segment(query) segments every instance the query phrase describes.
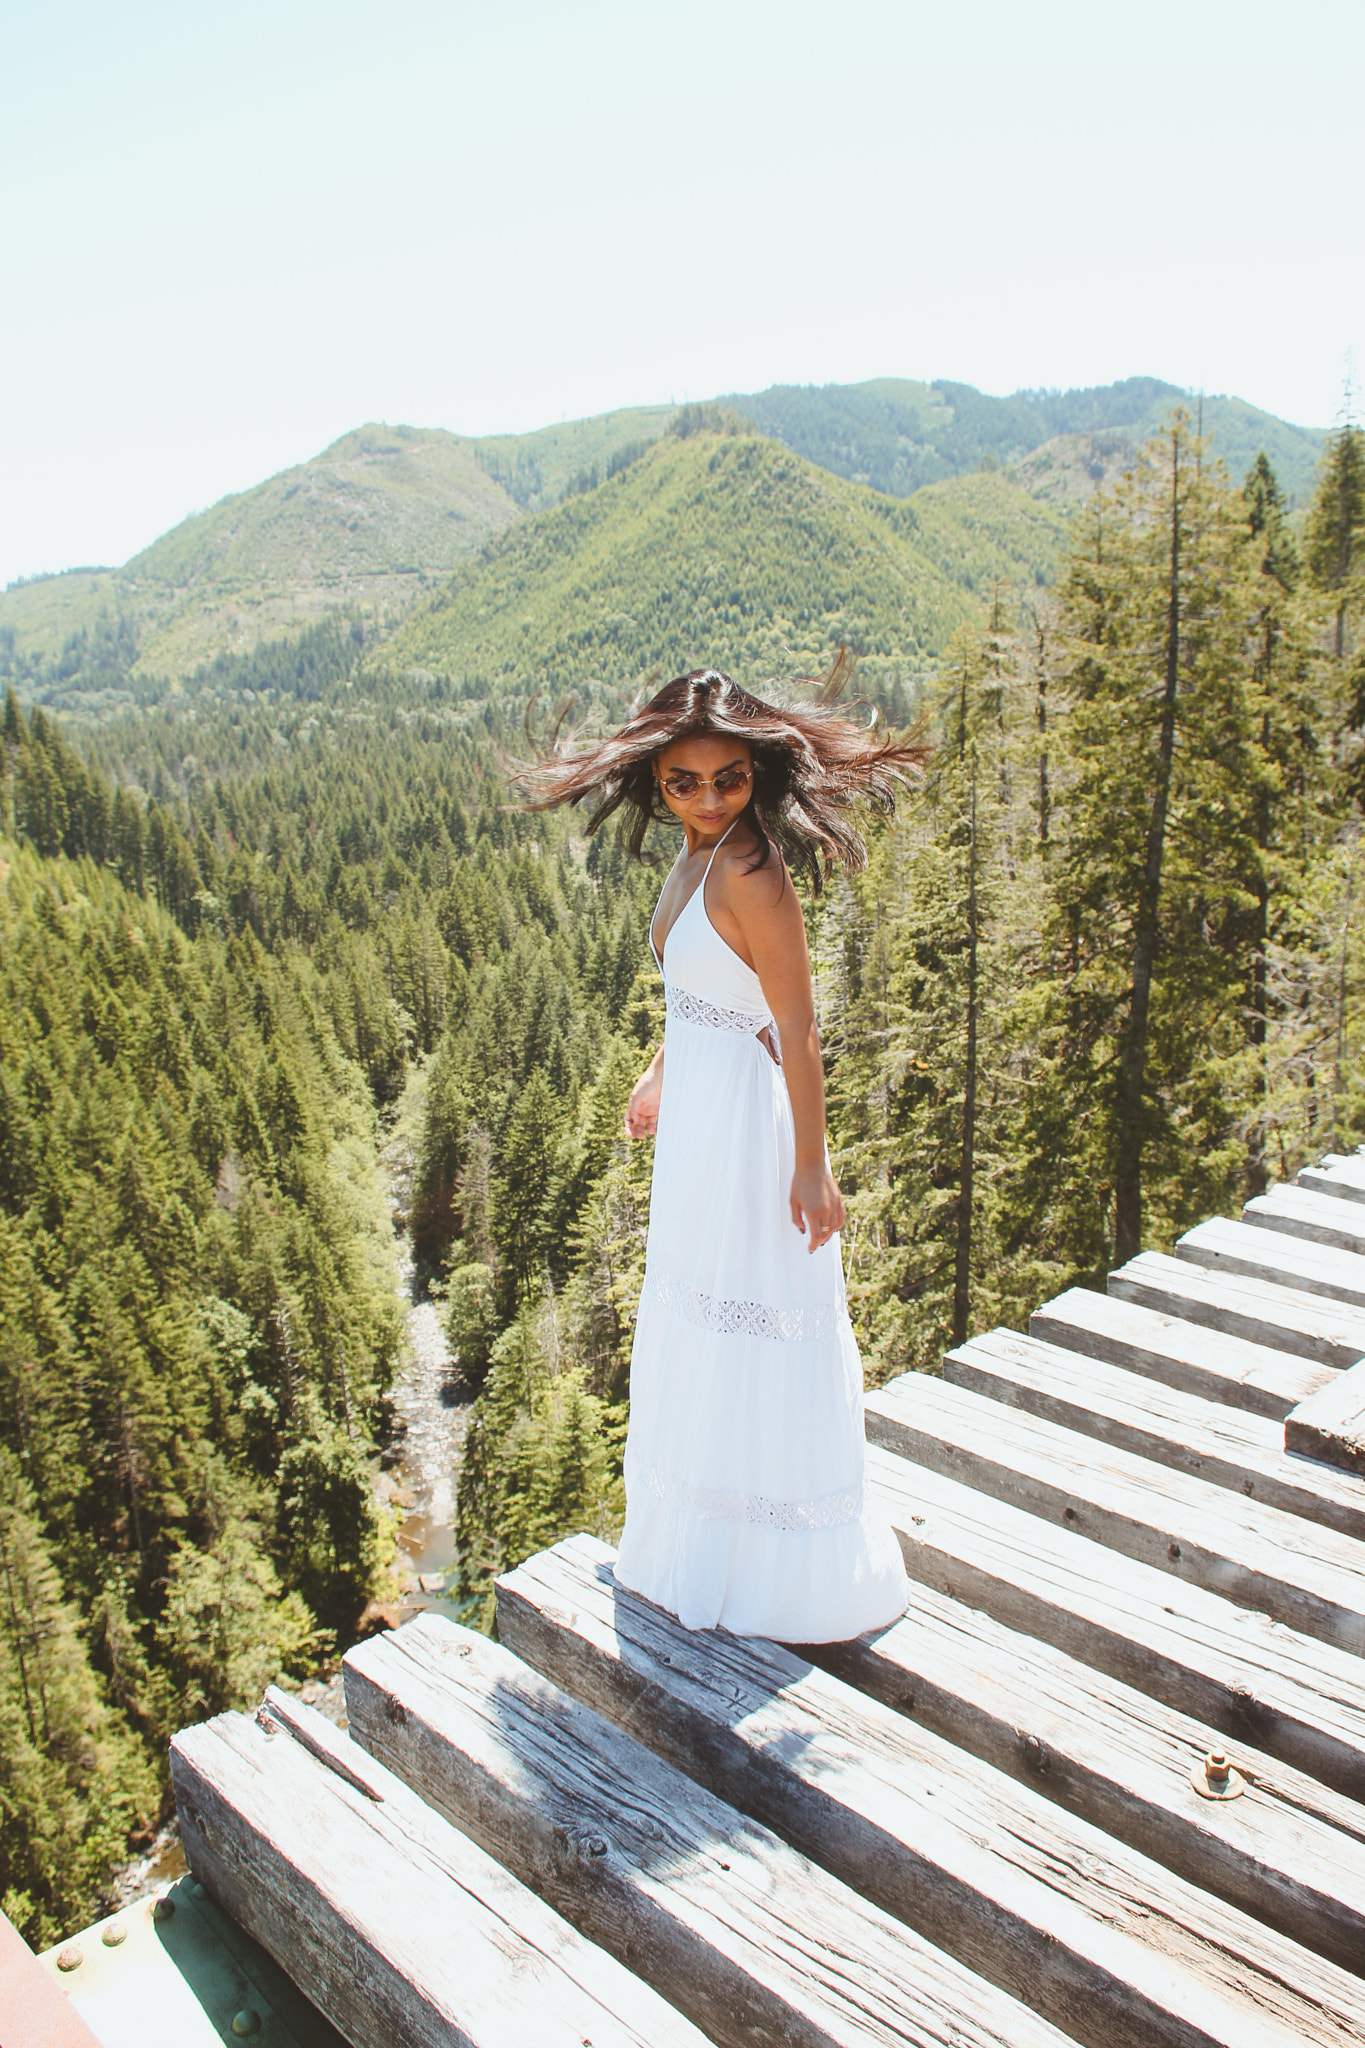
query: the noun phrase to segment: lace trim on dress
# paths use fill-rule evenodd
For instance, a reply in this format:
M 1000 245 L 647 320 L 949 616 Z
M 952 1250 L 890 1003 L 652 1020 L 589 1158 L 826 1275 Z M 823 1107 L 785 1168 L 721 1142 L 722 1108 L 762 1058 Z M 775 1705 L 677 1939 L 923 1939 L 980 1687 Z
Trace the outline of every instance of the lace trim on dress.
M 667 1014 L 682 1021 L 719 1029 L 756 1033 L 764 1023 L 763 1017 L 726 1008 L 713 1004 L 672 983 L 666 983 L 666 1002 Z
M 656 1467 L 645 1467 L 638 1472 L 639 1481 L 663 1504 L 683 1510 L 699 1519 L 738 1522 L 788 1532 L 833 1528 L 860 1520 L 865 1501 L 862 1486 L 812 1499 L 791 1501 L 699 1488 L 668 1477 Z
M 842 1301 L 789 1308 L 717 1297 L 665 1276 L 650 1275 L 646 1291 L 662 1306 L 698 1327 L 715 1333 L 748 1335 L 783 1341 L 829 1337 L 838 1331 L 847 1313 Z

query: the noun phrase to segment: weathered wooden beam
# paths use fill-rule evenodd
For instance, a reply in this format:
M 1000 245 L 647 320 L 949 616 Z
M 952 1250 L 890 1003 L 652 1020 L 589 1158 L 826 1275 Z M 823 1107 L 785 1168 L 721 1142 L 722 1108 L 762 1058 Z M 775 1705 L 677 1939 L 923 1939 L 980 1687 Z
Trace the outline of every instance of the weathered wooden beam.
M 986 1332 L 944 1356 L 944 1381 L 1228 1490 L 1361 1541 L 1365 1539 L 1365 1485 L 1353 1475 L 1329 1470 L 1286 1453 L 1288 1425 L 1205 1400 L 1027 1336 L 1002 1329 Z M 1365 1406 L 1365 1385 L 1356 1400 Z
M 896 1529 L 910 1577 L 1021 1632 L 1040 1639 L 1242 1743 L 1253 1744 L 1355 1798 L 1365 1800 L 1365 1668 L 1357 1658 L 1071 1533 L 872 1445 L 868 1449 L 869 1497 Z
M 1328 1301 L 1315 1294 L 1262 1279 L 1208 1270 L 1187 1260 L 1145 1251 L 1108 1276 L 1107 1292 L 1189 1322 L 1283 1350 L 1341 1369 L 1365 1357 L 1365 1314 L 1351 1306 Z
M 533 1672 L 504 1649 L 429 1613 L 348 1653 L 344 1666 L 349 1726 L 362 1742 L 572 1921 L 646 1977 L 723 2048 L 856 2048 L 912 2043 L 929 2047 L 1060 2048 L 1060 2037 L 1047 2023 L 919 1937 Z
M 1161 1382 L 1178 1390 L 1254 1414 L 1283 1420 L 1289 1409 L 1334 1378 L 1337 1369 L 1173 1315 L 1160 1312 L 1119 1296 L 1074 1287 L 1036 1310 L 1030 1318 L 1030 1333 L 1039 1339 Z
M 271 1688 L 258 1719 L 232 1713 L 180 1732 L 171 1743 L 172 1778 L 187 1859 L 212 1896 L 265 1948 L 356 2048 L 579 2048 L 588 2039 L 598 2048 L 702 2048 L 696 2029 L 612 1957 L 595 1947 L 324 1718 Z
M 1365 1544 L 1194 1478 L 922 1374 L 910 1372 L 866 1398 L 868 1438 L 916 1462 L 1172 1575 L 1346 1650 L 1365 1656 Z
M 1262 1280 L 1361 1309 L 1365 1307 L 1365 1256 L 1316 1244 L 1228 1219 L 1214 1218 L 1195 1227 L 1176 1242 L 1176 1257 L 1205 1267 L 1211 1271 Z
M 1228 1748 L 1224 1734 L 1034 1638 L 1004 1627 L 980 1611 L 913 1583 L 905 1620 L 880 1634 L 810 1650 L 813 1660 L 1172 1869 L 1349 1968 L 1359 1971 L 1365 1950 L 1360 1923 L 1365 1872 L 1365 1807 L 1244 1742 L 1230 1750 L 1248 1789 L 1234 1800 L 1191 1799 L 1191 1773 L 1210 1752 Z
M 1249 1200 L 1242 1209 L 1242 1222 L 1315 1244 L 1359 1254 L 1365 1252 L 1365 1215 L 1359 1214 L 1358 1205 L 1352 1206 L 1293 1184 L 1274 1185 L 1263 1195 Z
M 579 1537 L 533 1559 L 498 1583 L 499 1635 L 527 1661 L 950 1950 L 975 1940 L 989 1957 L 1013 1914 L 1030 1915 L 1023 1938 L 1009 1933 L 1006 1954 L 1022 1972 L 1040 1943 L 1051 1956 L 1081 1940 L 1083 1972 L 1095 1928 L 1118 1928 L 1148 1951 L 1242 1995 L 1264 1967 L 1281 1979 L 1286 1957 L 1241 1915 L 1208 1899 L 1240 1892 L 1258 1918 L 1348 1968 L 1365 1956 L 1365 1811 L 1264 1758 L 1265 1771 L 1285 1787 L 1279 1799 L 1259 1782 L 1235 1802 L 1192 1799 L 1189 1772 L 1220 1739 L 1188 1722 L 1171 1738 L 1164 1710 L 1109 1684 L 1103 1721 L 1088 1724 L 1069 1688 L 1097 1689 L 1097 1680 L 1071 1661 L 1021 1639 L 919 1588 L 911 1619 L 879 1635 L 813 1652 L 819 1672 L 796 1653 L 764 1643 L 688 1633 L 670 1616 L 616 1587 L 609 1549 Z M 1032 1772 L 1013 1768 L 1014 1790 L 961 1734 L 965 1725 L 1021 1746 L 1014 1729 L 1045 1728 L 1049 1746 Z M 1076 1808 L 1099 1786 L 1121 1827 L 1100 1832 Z M 1355 1835 L 1303 1813 L 1296 1792 L 1315 1808 L 1332 1803 Z M 1316 2003 L 1323 1988 L 1301 1955 L 1292 1973 Z M 1053 1759 L 1081 1796 L 1073 1802 L 1047 1782 Z M 1141 1760 L 1105 1748 L 1136 1733 L 1147 1748 Z M 941 1727 L 929 1727 L 924 1694 L 939 1701 Z M 1329 2006 L 1342 1990 L 1335 1969 L 1325 1978 Z M 1104 1940 L 1104 1966 L 1125 1963 Z M 1141 1830 L 1160 1863 L 1130 1836 Z M 1096 1855 L 1106 1859 L 1100 1884 L 1092 1876 Z M 913 1693 L 913 1719 L 899 1711 Z
M 1365 1362 L 1343 1372 L 1333 1384 L 1324 1388 L 1295 1407 L 1286 1418 L 1284 1430 L 1285 1451 L 1323 1462 L 1354 1475 L 1365 1475 Z
M 1301 1169 L 1296 1178 L 1296 1185 L 1334 1199 L 1365 1203 L 1365 1160 L 1358 1155 L 1342 1155 L 1328 1154 L 1318 1163 Z

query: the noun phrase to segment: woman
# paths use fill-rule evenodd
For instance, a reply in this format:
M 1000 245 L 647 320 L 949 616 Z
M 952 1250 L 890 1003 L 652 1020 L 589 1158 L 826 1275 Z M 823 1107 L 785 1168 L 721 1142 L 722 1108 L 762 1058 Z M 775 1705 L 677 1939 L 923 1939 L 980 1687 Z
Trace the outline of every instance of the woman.
M 646 1271 L 632 1354 L 625 1472 L 627 1512 L 615 1577 L 696 1629 L 711 1627 L 798 1643 L 844 1640 L 893 1621 L 904 1609 L 907 1582 L 894 1533 L 865 1507 L 862 1367 L 845 1306 L 839 1235 L 845 1212 L 826 1154 L 823 1080 L 803 916 L 788 866 L 820 888 L 823 866 L 861 867 L 866 852 L 848 813 L 861 801 L 889 810 L 897 785 L 925 751 L 879 739 L 823 707 L 797 712 L 770 707 L 712 669 L 673 680 L 611 738 L 529 777 L 534 807 L 593 797 L 592 831 L 622 805 L 628 809 L 627 845 L 638 857 L 650 819 L 676 818 L 685 837 L 650 924 L 650 946 L 666 987 L 666 1039 L 632 1092 L 624 1122 L 628 1137 L 656 1136 Z M 845 678 L 843 657 L 821 693 L 829 700 Z

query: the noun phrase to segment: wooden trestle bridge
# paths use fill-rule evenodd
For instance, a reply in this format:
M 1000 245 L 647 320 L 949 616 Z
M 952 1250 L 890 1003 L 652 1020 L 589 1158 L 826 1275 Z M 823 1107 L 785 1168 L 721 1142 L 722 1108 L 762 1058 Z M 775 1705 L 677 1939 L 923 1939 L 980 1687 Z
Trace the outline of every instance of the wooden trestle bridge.
M 347 1733 L 275 1690 L 256 1715 L 225 1715 L 175 1738 L 172 1769 L 188 1862 L 200 1883 L 353 2047 L 589 2048 L 912 2043 L 957 2048 L 1294 2048 L 1365 2043 L 1365 1156 L 1333 1157 L 1179 1242 L 1174 1258 L 1146 1252 L 1110 1276 L 1106 1295 L 1074 1289 L 1037 1310 L 1027 1336 L 996 1330 L 948 1354 L 941 1378 L 909 1373 L 867 1400 L 871 1485 L 898 1532 L 914 1588 L 905 1619 L 881 1635 L 809 1654 L 720 1633 L 695 1635 L 614 1585 L 610 1549 L 580 1536 L 534 1558 L 499 1584 L 498 1645 L 427 1613 L 345 1658 Z

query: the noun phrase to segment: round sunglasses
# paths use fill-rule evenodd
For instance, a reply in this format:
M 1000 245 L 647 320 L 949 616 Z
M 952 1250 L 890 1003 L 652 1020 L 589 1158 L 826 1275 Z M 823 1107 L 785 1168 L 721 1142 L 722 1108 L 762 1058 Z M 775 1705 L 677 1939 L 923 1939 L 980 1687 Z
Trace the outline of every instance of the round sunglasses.
M 662 788 L 678 801 L 689 800 L 702 788 L 711 788 L 717 796 L 727 796 L 743 789 L 752 780 L 752 769 L 733 766 L 721 770 L 715 778 L 702 778 L 689 771 L 675 770 L 662 778 Z

